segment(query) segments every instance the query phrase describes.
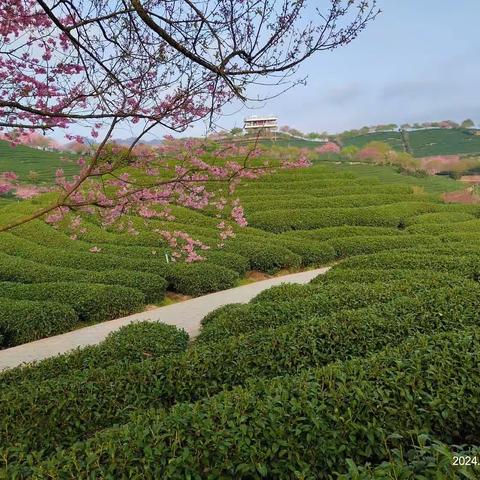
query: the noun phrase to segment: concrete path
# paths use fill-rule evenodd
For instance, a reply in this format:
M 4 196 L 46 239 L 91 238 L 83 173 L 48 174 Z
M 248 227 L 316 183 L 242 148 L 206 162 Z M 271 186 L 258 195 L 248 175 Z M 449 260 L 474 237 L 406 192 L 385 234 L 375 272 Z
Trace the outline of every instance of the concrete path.
M 100 343 L 110 333 L 129 323 L 137 321 L 158 321 L 184 328 L 192 338 L 199 334 L 201 319 L 211 311 L 223 305 L 231 303 L 243 303 L 247 302 L 264 290 L 282 283 L 307 283 L 315 277 L 328 271 L 330 267 L 302 272 L 274 278 L 214 293 L 182 302 L 135 314 L 125 317 L 101 323 L 56 336 L 43 339 L 4 350 L 0 350 L 0 370 L 11 368 L 22 364 L 40 360 L 70 351 L 76 348 Z

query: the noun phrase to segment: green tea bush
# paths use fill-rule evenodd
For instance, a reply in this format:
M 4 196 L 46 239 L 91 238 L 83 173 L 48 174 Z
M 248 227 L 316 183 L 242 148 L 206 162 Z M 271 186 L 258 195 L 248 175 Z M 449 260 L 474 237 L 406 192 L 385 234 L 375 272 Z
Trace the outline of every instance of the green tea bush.
M 475 219 L 475 216 L 469 213 L 455 212 L 440 212 L 430 213 L 424 214 L 409 218 L 406 222 L 406 225 L 421 224 L 440 224 L 462 222 L 467 222 Z
M 41 383 L 24 381 L 16 385 L 6 386 L 0 393 L 1 432 L 5 439 L 5 444 L 12 446 L 12 456 L 16 449 L 51 449 L 57 444 L 67 445 L 92 432 L 110 425 L 127 421 L 132 410 L 162 407 L 181 401 L 194 401 L 219 392 L 223 388 L 246 382 L 250 378 L 279 375 L 357 355 L 363 355 L 390 344 L 396 344 L 408 334 L 454 328 L 478 323 L 479 287 L 464 298 L 457 293 L 462 289 L 438 289 L 417 298 L 399 298 L 392 304 L 378 305 L 356 312 L 338 312 L 330 318 L 318 319 L 306 317 L 304 322 L 288 324 L 276 329 L 255 332 L 250 336 L 231 337 L 222 342 L 197 347 L 174 359 L 158 360 L 131 365 L 119 364 L 108 368 L 69 372 Z M 405 324 L 398 320 L 405 315 Z M 56 401 L 61 396 L 63 402 Z
M 21 283 L 75 282 L 82 283 L 98 284 L 121 285 L 138 289 L 144 293 L 146 302 L 152 302 L 161 301 L 164 297 L 167 284 L 166 280 L 162 277 L 142 272 L 137 272 L 122 270 L 114 270 L 97 272 L 89 270 L 78 270 L 71 268 L 66 268 L 54 267 L 38 263 L 18 257 L 7 255 L 0 252 L 0 280 Z
M 463 222 L 459 222 L 435 224 L 427 224 L 421 223 L 407 226 L 406 230 L 408 233 L 419 234 L 442 235 L 449 233 L 456 233 L 460 232 L 473 233 L 480 233 L 480 220 L 470 220 Z
M 66 332 L 74 328 L 79 321 L 77 314 L 69 305 L 47 301 L 16 300 L 0 297 L 0 334 L 2 337 L 2 347 L 10 347 L 40 339 L 46 337 Z
M 307 198 L 303 197 L 298 199 L 284 198 L 286 199 L 274 199 L 262 200 L 261 196 L 255 200 L 242 203 L 247 212 L 247 219 L 249 212 L 255 212 L 275 210 L 326 208 L 360 207 L 391 204 L 403 202 L 440 202 L 438 196 L 432 195 L 416 195 L 410 193 L 406 194 L 366 194 L 330 196 L 324 198 L 316 197 Z
M 461 282 L 465 283 L 465 279 L 460 275 L 456 275 L 445 272 L 437 272 L 430 270 L 400 269 L 372 269 L 364 268 L 360 269 L 352 268 L 337 268 L 335 267 L 324 274 L 316 277 L 309 284 L 318 284 L 346 282 L 360 283 L 387 282 L 398 280 L 408 281 L 418 283 L 419 280 L 426 282 L 431 285 L 435 285 L 442 286 L 459 284 Z
M 251 270 L 256 270 L 272 274 L 283 268 L 296 268 L 300 266 L 302 262 L 302 258 L 285 247 L 268 242 L 263 243 L 233 239 L 225 244 L 225 251 L 239 254 L 245 257 L 249 260 Z
M 286 232 L 277 235 L 278 238 L 296 239 L 298 242 L 300 238 L 303 238 L 322 242 L 333 239 L 358 236 L 362 237 L 373 236 L 399 236 L 404 234 L 404 231 L 394 228 L 363 226 L 341 226 L 339 227 L 330 227 L 308 230 L 298 230 Z
M 432 252 L 418 253 L 406 251 L 394 251 L 367 255 L 358 256 L 346 259 L 337 265 L 336 268 L 341 269 L 363 268 L 370 269 L 383 269 L 381 270 L 396 269 L 429 270 L 451 273 L 471 278 L 475 278 L 480 270 L 480 262 L 473 256 L 436 255 Z
M 480 447 L 476 445 L 448 445 L 435 439 L 422 432 L 411 446 L 410 444 L 407 450 L 396 448 L 389 449 L 389 460 L 383 461 L 379 464 L 373 465 L 369 462 L 363 465 L 357 465 L 352 461 L 347 461 L 347 473 L 338 476 L 337 480 L 383 480 L 392 478 L 407 479 L 431 479 L 442 480 L 480 478 L 480 465 L 474 463 L 466 464 L 467 456 L 471 459 L 480 458 Z M 462 466 L 454 460 L 464 458 Z
M 388 195 L 403 194 L 408 194 L 413 193 L 412 187 L 408 185 L 395 185 L 377 184 L 373 183 L 369 185 L 353 185 L 337 187 L 313 188 L 308 189 L 307 194 L 312 197 L 319 197 L 323 198 L 333 196 L 371 194 L 384 194 Z M 247 192 L 247 189 L 238 191 L 240 197 L 242 201 L 254 201 L 259 199 L 259 195 L 263 199 L 271 199 L 284 197 L 285 200 L 293 195 L 303 195 L 306 189 L 298 189 L 298 184 L 293 184 L 292 188 L 279 190 L 281 189 L 262 190 L 261 195 L 256 192 Z
M 65 268 L 75 268 L 80 264 L 82 269 L 87 270 L 100 271 L 105 270 L 120 269 L 144 272 L 159 275 L 164 277 L 168 272 L 168 265 L 164 260 L 153 258 L 146 260 L 137 258 L 119 257 L 111 255 L 106 255 L 101 253 L 81 252 L 47 248 L 29 241 L 6 233 L 0 234 L 0 250 L 5 253 L 23 258 L 43 264 Z
M 400 227 L 404 226 L 405 219 L 422 213 L 438 211 L 442 205 L 433 203 L 406 202 L 397 204 L 354 208 L 339 208 L 307 209 L 277 210 L 250 214 L 250 223 L 254 226 L 275 233 L 279 233 L 291 230 L 304 230 L 335 226 L 350 225 L 392 227 Z
M 301 257 L 301 266 L 315 266 L 328 264 L 335 259 L 335 250 L 330 245 L 306 239 L 293 239 L 281 238 L 279 239 L 275 239 L 275 243 L 280 246 L 284 247 L 288 249 Z
M 340 309 L 352 309 L 365 307 L 372 303 L 389 302 L 400 296 L 408 296 L 415 297 L 425 292 L 429 292 L 436 286 L 436 282 L 432 284 L 419 280 L 415 282 L 409 279 L 394 281 L 389 283 L 381 282 L 366 284 L 347 283 L 306 285 L 302 287 L 292 286 L 285 286 L 275 287 L 259 295 L 252 303 L 236 308 L 232 316 L 227 309 L 220 311 L 206 322 L 196 340 L 197 344 L 216 342 L 229 337 L 247 333 L 266 328 L 275 327 L 315 316 L 324 316 Z M 470 289 L 476 286 L 475 282 L 466 280 L 460 283 L 461 287 Z
M 222 250 L 209 250 L 200 254 L 206 258 L 208 262 L 228 269 L 236 272 L 242 277 L 249 269 L 250 265 L 249 260 L 245 257 L 239 254 L 234 253 L 230 253 Z
M 82 370 L 97 368 L 106 368 L 113 365 L 126 365 L 137 362 L 157 360 L 166 356 L 184 352 L 189 342 L 189 336 L 185 331 L 174 326 L 156 322 L 141 321 L 129 324 L 108 335 L 104 341 L 97 345 L 88 346 L 69 353 L 50 358 L 31 364 L 0 372 L 0 385 L 5 386 L 18 384 L 23 381 L 33 381 L 37 382 L 50 379 L 63 374 L 71 375 Z
M 234 271 L 217 265 L 201 262 L 189 264 L 183 263 L 171 263 L 168 277 L 173 290 L 188 295 L 197 296 L 234 287 L 238 281 L 239 275 Z
M 0 282 L 0 297 L 22 300 L 31 300 L 52 301 L 58 303 L 70 305 L 76 312 L 81 322 L 98 322 L 112 319 L 135 312 L 145 303 L 145 296 L 138 290 L 121 286 L 82 284 L 62 282 L 27 284 L 22 284 L 7 282 Z
M 174 478 L 195 478 L 207 475 L 224 478 L 289 478 L 294 471 L 304 478 L 326 478 L 334 472 L 346 472 L 349 459 L 358 464 L 389 460 L 391 448 L 408 448 L 419 433 L 428 433 L 449 444 L 477 432 L 480 403 L 480 373 L 479 369 L 480 335 L 477 328 L 457 332 L 418 337 L 373 356 L 306 371 L 296 376 L 255 382 L 245 387 L 222 393 L 197 403 L 178 404 L 168 412 L 138 414 L 131 423 L 104 431 L 87 441 L 57 452 L 46 462 L 40 463 L 33 457 L 27 460 L 28 466 L 12 466 L 9 472 L 12 476 L 15 470 L 25 476 L 55 478 L 61 474 L 68 478 L 118 478 L 127 477 Z
M 388 250 L 407 248 L 415 249 L 420 246 L 429 246 L 440 245 L 440 239 L 433 236 L 423 235 L 407 235 L 391 236 L 378 236 L 343 238 L 329 240 L 327 243 L 333 247 L 336 253 L 336 256 L 340 258 L 349 256 L 367 254 Z

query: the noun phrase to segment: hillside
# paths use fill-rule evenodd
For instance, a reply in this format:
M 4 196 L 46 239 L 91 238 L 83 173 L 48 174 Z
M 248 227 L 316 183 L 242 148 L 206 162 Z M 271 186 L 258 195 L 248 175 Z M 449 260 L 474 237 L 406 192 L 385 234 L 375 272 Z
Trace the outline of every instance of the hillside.
M 12 146 L 8 141 L 0 140 L 0 171 L 13 171 L 20 177 L 20 181 L 28 183 L 40 184 L 50 184 L 54 182 L 56 169 L 62 168 L 67 175 L 74 175 L 78 170 L 74 156 L 68 154 L 39 150 L 22 145 Z M 37 172 L 32 176 L 29 172 Z
M 415 157 L 422 157 L 438 155 L 467 154 L 476 154 L 480 153 L 480 135 L 474 135 L 468 131 L 463 129 L 444 129 L 436 128 L 410 131 L 406 132 L 407 140 Z M 380 132 L 367 134 L 343 139 L 344 146 L 353 145 L 361 147 L 372 141 L 380 141 L 390 144 L 392 148 L 401 151 L 405 150 L 401 134 L 393 131 L 391 132 Z
M 184 331 L 162 324 L 134 324 L 112 334 L 99 345 L 0 374 L 0 478 L 203 478 L 208 471 L 215 478 L 291 478 L 290 472 L 302 472 L 303 478 L 396 478 L 398 471 L 413 472 L 425 478 L 456 478 L 452 455 L 478 455 L 479 435 L 476 413 L 480 396 L 480 326 L 478 316 L 480 308 L 480 205 L 444 204 L 439 193 L 459 189 L 459 183 L 447 178 L 405 176 L 388 167 L 331 163 L 279 173 L 238 186 L 250 226 L 236 229 L 236 236 L 222 249 L 216 248 L 218 220 L 206 213 L 174 207 L 175 222 L 129 218 L 139 232 L 138 236 L 100 228 L 94 218 L 85 219 L 86 231 L 73 241 L 68 230 L 57 230 L 38 220 L 0 236 L 0 345 L 5 348 L 142 310 L 148 304 L 161 304 L 166 292 L 194 296 L 235 286 L 251 273 L 267 275 L 333 264 L 333 268 L 307 285 L 285 285 L 266 290 L 247 304 L 225 305 L 204 318 L 200 335 L 191 343 Z M 164 256 L 170 250 L 154 229 L 183 230 L 212 246 L 205 261 L 192 264 L 167 263 Z M 0 208 L 0 222 L 38 207 L 42 199 Z M 479 469 L 469 466 L 472 479 Z

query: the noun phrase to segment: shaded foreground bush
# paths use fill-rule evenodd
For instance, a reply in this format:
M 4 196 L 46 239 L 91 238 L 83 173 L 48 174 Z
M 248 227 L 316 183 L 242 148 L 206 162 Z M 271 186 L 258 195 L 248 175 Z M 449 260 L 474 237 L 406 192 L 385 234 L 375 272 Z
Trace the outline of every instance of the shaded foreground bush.
M 202 330 L 196 340 L 197 344 L 215 342 L 231 336 L 252 332 L 259 329 L 279 326 L 314 316 L 324 316 L 340 309 L 349 309 L 365 307 L 373 303 L 388 302 L 402 295 L 414 297 L 424 294 L 441 285 L 435 280 L 431 283 L 420 281 L 414 281 L 411 278 L 388 283 L 378 282 L 368 284 L 352 283 L 345 283 L 322 285 L 312 285 L 300 287 L 296 285 L 285 285 L 273 288 L 263 292 L 250 304 L 237 305 L 233 313 L 224 306 L 209 315 L 208 322 L 204 322 Z M 480 286 L 473 282 L 465 280 L 460 282 L 460 288 L 480 292 Z
M 144 321 L 132 323 L 108 335 L 106 339 L 99 344 L 82 348 L 70 353 L 60 355 L 23 367 L 19 367 L 0 373 L 0 385 L 4 388 L 8 385 L 14 385 L 26 380 L 40 381 L 50 379 L 58 375 L 81 373 L 82 370 L 97 368 L 105 368 L 117 364 L 128 364 L 138 362 L 155 360 L 165 356 L 182 352 L 186 350 L 189 339 L 188 335 L 185 331 L 174 326 L 161 323 Z
M 32 468 L 10 466 L 10 476 L 16 469 L 24 477 L 49 478 L 61 475 L 71 478 L 198 478 L 207 476 L 218 478 L 289 478 L 293 475 L 305 478 L 325 478 L 334 472 L 346 472 L 348 459 L 360 464 L 370 461 L 378 463 L 391 458 L 392 448 L 408 448 L 417 434 L 428 433 L 447 443 L 463 442 L 478 435 L 478 410 L 480 406 L 480 329 L 418 337 L 366 359 L 358 359 L 304 372 L 294 377 L 286 376 L 267 381 L 257 381 L 245 387 L 222 393 L 194 404 L 188 403 L 176 405 L 170 411 L 139 415 L 131 423 L 102 432 L 86 442 L 58 452 L 44 464 L 31 459 Z
M 50 301 L 68 305 L 73 308 L 82 322 L 98 322 L 113 319 L 137 311 L 145 302 L 145 297 L 139 290 L 115 285 L 89 284 L 79 284 L 64 282 L 25 284 L 9 282 L 0 282 L 0 296 L 18 300 L 31 300 Z
M 71 306 L 53 302 L 45 301 L 15 300 L 4 298 L 0 298 L 0 335 L 1 339 L 0 347 L 10 347 L 36 340 L 68 331 L 75 327 L 79 320 L 77 315 Z
M 167 284 L 166 280 L 162 277 L 149 273 L 124 270 L 110 270 L 98 272 L 93 271 L 69 268 L 54 267 L 36 263 L 32 261 L 21 258 L 0 253 L 0 279 L 4 281 L 23 283 L 75 282 L 80 283 L 119 285 L 136 288 L 144 293 L 147 302 L 152 302 L 161 301 L 164 297 Z
M 278 329 L 260 331 L 250 336 L 232 337 L 224 341 L 196 347 L 177 357 L 127 365 L 114 365 L 108 368 L 69 372 L 68 363 L 63 375 L 48 380 L 52 367 L 47 363 L 44 372 L 40 363 L 36 368 L 17 373 L 15 380 L 23 383 L 6 385 L 0 393 L 1 436 L 6 450 L 0 456 L 12 460 L 28 451 L 44 449 L 46 454 L 50 454 L 55 445 L 68 445 L 103 428 L 128 421 L 132 412 L 152 408 L 167 407 L 181 401 L 194 401 L 218 393 L 221 389 L 244 383 L 250 378 L 267 377 L 294 373 L 299 370 L 358 355 L 363 356 L 387 346 L 397 344 L 409 335 L 461 328 L 479 323 L 477 312 L 480 305 L 479 287 L 464 297 L 457 295 L 461 289 L 438 289 L 416 299 L 400 299 L 391 304 L 379 305 L 354 312 L 339 312 L 330 317 L 322 318 L 307 317 L 302 323 L 290 323 Z M 405 316 L 405 322 L 398 321 Z

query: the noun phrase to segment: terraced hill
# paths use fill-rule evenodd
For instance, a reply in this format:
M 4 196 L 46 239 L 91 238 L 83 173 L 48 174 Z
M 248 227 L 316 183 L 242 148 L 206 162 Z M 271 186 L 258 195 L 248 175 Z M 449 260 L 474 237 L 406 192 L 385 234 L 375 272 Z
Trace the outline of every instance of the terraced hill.
M 54 182 L 56 169 L 62 168 L 67 176 L 75 174 L 79 169 L 75 162 L 75 156 L 54 152 L 39 150 L 22 145 L 12 146 L 8 141 L 0 140 L 0 171 L 14 171 L 19 176 L 21 181 L 36 184 L 50 184 Z M 30 172 L 34 172 L 33 176 Z
M 168 250 L 153 231 L 154 227 L 182 229 L 207 242 L 215 242 L 216 220 L 208 214 L 177 208 L 175 223 L 153 222 L 148 228 L 141 219 L 131 218 L 140 233 L 134 236 L 103 230 L 92 222 L 81 240 L 71 241 L 68 235 L 38 221 L 0 236 L 1 315 L 0 329 L 5 347 L 138 309 L 148 302 L 160 302 L 165 289 L 196 295 L 234 285 L 249 269 L 268 273 L 334 263 L 329 273 L 304 286 L 279 286 L 263 292 L 247 305 L 227 305 L 205 317 L 199 338 L 189 345 L 183 332 L 161 325 L 135 325 L 113 334 L 104 344 L 0 374 L 0 478 L 221 478 L 333 478 L 344 479 L 431 478 L 478 478 L 478 465 L 453 465 L 455 457 L 479 457 L 480 366 L 480 246 L 480 206 L 444 204 L 438 193 L 459 188 L 455 181 L 444 178 L 419 178 L 403 176 L 386 167 L 332 164 L 282 172 L 238 188 L 250 223 L 223 249 L 211 249 L 207 261 L 193 265 L 167 264 L 163 254 Z M 12 207 L 0 209 L 0 222 L 14 214 Z M 25 203 L 15 206 L 18 212 L 32 207 Z
M 469 131 L 464 129 L 446 129 L 436 128 L 411 131 L 406 132 L 407 140 L 412 152 L 415 157 L 423 157 L 439 155 L 466 154 L 480 154 L 480 135 L 473 135 L 473 131 Z M 361 147 L 372 141 L 380 141 L 390 144 L 392 148 L 400 151 L 404 151 L 404 144 L 401 133 L 392 131 L 393 132 L 384 132 L 372 133 L 344 139 L 344 146 L 353 145 Z

